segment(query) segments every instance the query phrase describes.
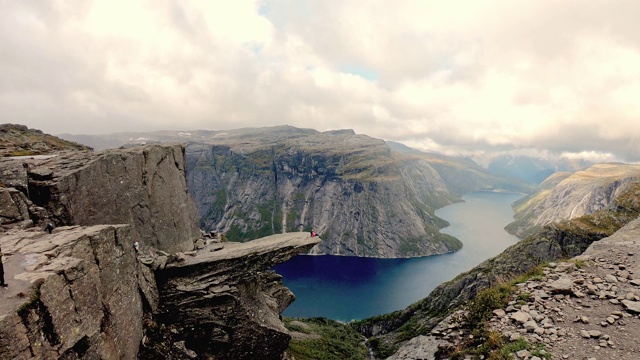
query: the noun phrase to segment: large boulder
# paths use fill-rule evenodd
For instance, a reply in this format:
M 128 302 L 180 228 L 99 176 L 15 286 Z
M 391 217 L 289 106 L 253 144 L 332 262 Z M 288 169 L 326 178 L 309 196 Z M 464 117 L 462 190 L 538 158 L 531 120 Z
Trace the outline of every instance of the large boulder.
M 25 195 L 21 192 L 13 188 L 0 188 L 0 225 L 15 223 L 29 220 L 30 218 L 28 206 L 28 201 Z
M 103 226 L 59 228 L 52 234 L 36 231 L 11 231 L 0 238 L 4 257 L 5 277 L 10 286 L 3 290 L 0 317 L 0 359 L 103 358 L 136 359 L 143 332 L 142 321 L 143 307 L 138 286 L 138 263 L 131 247 L 130 228 L 124 225 L 116 226 Z

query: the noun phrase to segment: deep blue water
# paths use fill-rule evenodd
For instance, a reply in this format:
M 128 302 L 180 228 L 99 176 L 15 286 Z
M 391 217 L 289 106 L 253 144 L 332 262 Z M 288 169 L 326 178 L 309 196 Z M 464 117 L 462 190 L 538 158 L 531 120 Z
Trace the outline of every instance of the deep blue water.
M 487 192 L 474 192 L 463 197 L 464 202 L 454 204 L 435 211 L 436 215 L 448 221 L 451 225 L 441 231 L 459 238 L 465 246 L 456 253 L 409 259 L 381 259 L 337 256 L 311 256 L 301 255 L 273 268 L 283 276 L 283 283 L 292 290 L 298 299 L 282 314 L 289 317 L 327 317 L 333 319 L 347 321 L 373 316 L 404 308 L 412 303 L 425 297 L 439 284 L 452 279 L 460 273 L 468 270 L 485 260 L 498 254 L 519 240 L 502 229 L 512 221 L 513 212 L 509 204 L 520 198 L 522 194 Z

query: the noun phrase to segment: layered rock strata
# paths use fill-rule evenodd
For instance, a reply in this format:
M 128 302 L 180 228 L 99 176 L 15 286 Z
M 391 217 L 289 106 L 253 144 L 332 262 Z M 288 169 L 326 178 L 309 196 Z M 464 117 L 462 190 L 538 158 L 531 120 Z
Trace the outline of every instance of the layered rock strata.
M 59 228 L 50 235 L 35 229 L 9 232 L 2 237 L 0 245 L 4 254 L 5 277 L 10 287 L 0 290 L 0 359 L 108 358 L 135 359 L 143 333 L 142 320 L 143 304 L 138 287 L 139 264 L 130 245 L 130 230 L 128 226 L 103 226 Z
M 541 184 L 538 190 L 532 194 L 523 198 L 514 204 L 515 216 L 515 221 L 506 227 L 507 231 L 520 237 L 524 237 L 534 233 L 545 225 L 562 220 L 569 220 L 594 213 L 601 210 L 614 208 L 616 204 L 615 199 L 627 189 L 640 181 L 640 165 L 624 164 L 597 164 L 585 170 L 574 173 L 558 173 L 551 176 Z
M 138 239 L 142 247 L 150 247 L 171 252 L 192 250 L 194 239 L 200 236 L 193 201 L 188 192 L 185 176 L 184 148 L 178 145 L 109 150 L 98 153 L 83 151 L 66 153 L 42 159 L 1 159 L 0 165 L 4 170 L 0 181 L 23 188 L 22 193 L 36 206 L 46 209 L 46 214 L 32 212 L 31 216 L 37 222 L 51 221 L 60 226 L 67 225 L 132 224 L 132 236 Z
M 287 260 L 294 255 L 307 251 L 321 241 L 317 237 L 311 238 L 308 233 L 289 233 L 267 237 L 246 243 L 224 243 L 222 250 L 217 244 L 210 249 L 206 247 L 195 256 L 187 256 L 183 261 L 170 263 L 163 269 L 155 272 L 160 296 L 159 320 L 177 330 L 174 341 L 184 341 L 185 347 L 203 356 L 210 355 L 217 359 L 280 359 L 291 338 L 279 317 L 282 312 L 295 298 L 288 288 L 282 285 L 281 276 L 270 270 L 273 265 Z
M 438 173 L 424 160 L 393 153 L 383 141 L 348 131 L 317 133 L 297 129 L 289 132 L 272 130 L 244 136 L 234 133 L 212 138 L 204 143 L 191 143 L 187 148 L 189 189 L 196 199 L 201 225 L 204 229 L 225 233 L 229 239 L 244 241 L 271 234 L 314 229 L 324 239 L 315 252 L 342 255 L 384 257 L 407 257 L 439 254 L 458 250 L 462 245 L 458 240 L 437 231 L 447 223 L 432 214 L 435 209 L 456 200 Z

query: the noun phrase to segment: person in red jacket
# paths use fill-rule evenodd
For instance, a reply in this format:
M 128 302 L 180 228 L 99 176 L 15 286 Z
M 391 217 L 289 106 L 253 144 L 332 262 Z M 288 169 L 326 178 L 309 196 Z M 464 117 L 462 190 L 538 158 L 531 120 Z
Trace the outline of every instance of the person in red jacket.
M 313 237 L 317 236 L 317 235 L 313 229 L 311 231 L 311 237 Z

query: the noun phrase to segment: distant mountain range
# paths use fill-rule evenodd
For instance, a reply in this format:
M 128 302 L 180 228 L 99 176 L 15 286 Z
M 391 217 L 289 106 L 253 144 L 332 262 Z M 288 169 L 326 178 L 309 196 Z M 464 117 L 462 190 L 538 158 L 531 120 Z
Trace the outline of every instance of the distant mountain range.
M 584 169 L 594 164 L 594 163 L 581 159 L 572 159 L 562 158 L 550 159 L 522 156 L 502 155 L 491 160 L 488 165 L 488 172 L 495 175 L 521 179 L 528 183 L 539 184 L 556 172 L 572 172 Z

